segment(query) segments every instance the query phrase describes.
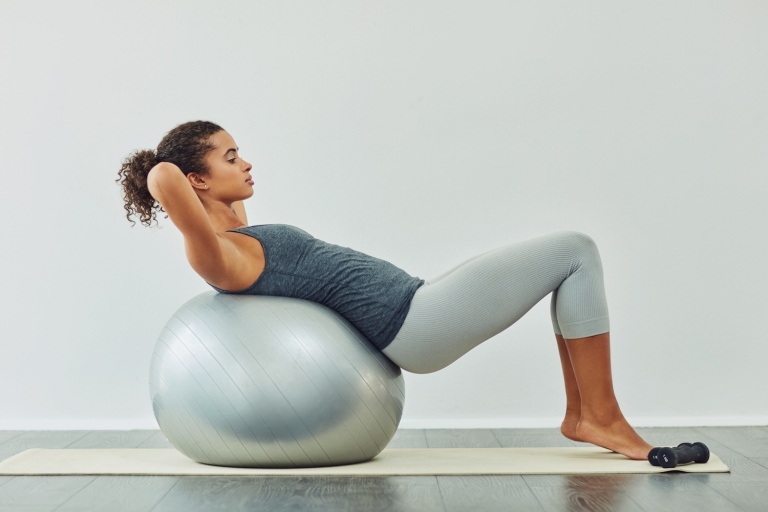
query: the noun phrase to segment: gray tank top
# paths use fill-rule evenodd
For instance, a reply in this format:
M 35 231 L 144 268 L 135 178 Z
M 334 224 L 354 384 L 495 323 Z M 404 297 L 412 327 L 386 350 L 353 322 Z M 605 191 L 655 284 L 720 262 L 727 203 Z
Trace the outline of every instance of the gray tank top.
M 265 252 L 266 266 L 259 278 L 248 288 L 235 292 L 230 292 L 211 286 L 220 293 L 229 293 L 293 297 L 317 302 L 335 310 L 351 323 L 379 349 L 385 348 L 394 338 L 406 318 L 414 293 L 425 281 L 411 276 L 392 264 L 351 249 L 324 242 L 293 226 L 271 224 L 238 228 L 230 231 L 246 234 L 260 241 Z

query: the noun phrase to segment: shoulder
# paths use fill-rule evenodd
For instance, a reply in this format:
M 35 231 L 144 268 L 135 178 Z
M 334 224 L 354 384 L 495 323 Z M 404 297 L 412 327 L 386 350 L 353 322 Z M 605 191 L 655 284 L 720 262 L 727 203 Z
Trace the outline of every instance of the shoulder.
M 196 272 L 210 284 L 225 290 L 241 290 L 251 285 L 259 276 L 265 267 L 266 260 L 264 250 L 260 239 L 250 236 L 242 232 L 243 228 L 238 228 L 238 231 L 229 231 L 216 234 L 219 242 L 220 260 L 214 263 L 203 255 L 201 260 L 194 262 L 189 258 L 192 265 Z

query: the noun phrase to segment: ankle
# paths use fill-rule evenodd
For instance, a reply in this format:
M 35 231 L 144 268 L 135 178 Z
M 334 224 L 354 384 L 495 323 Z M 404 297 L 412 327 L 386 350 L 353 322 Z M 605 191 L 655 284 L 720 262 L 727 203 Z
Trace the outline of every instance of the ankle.
M 585 423 L 603 427 L 611 426 L 617 423 L 626 423 L 626 420 L 618 406 L 613 407 L 587 408 L 582 408 L 581 413 L 581 421 Z
M 569 421 L 574 421 L 578 422 L 581 418 L 581 409 L 580 405 L 578 406 L 573 406 L 567 405 L 565 413 L 565 419 Z

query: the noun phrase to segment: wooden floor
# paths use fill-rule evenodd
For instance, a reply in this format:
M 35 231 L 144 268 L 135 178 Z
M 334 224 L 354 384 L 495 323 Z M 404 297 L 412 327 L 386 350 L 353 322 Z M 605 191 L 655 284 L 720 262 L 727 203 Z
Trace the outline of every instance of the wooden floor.
M 709 427 L 705 428 L 642 428 L 637 430 L 653 445 L 675 446 L 681 442 L 703 441 L 730 466 L 731 474 L 688 474 L 556 476 L 483 476 L 310 478 L 306 477 L 118 477 L 112 476 L 0 477 L 0 512 L 86 511 L 177 512 L 262 510 L 267 511 L 526 511 L 718 511 L 768 511 L 768 427 Z M 553 429 L 495 429 L 491 430 L 400 430 L 389 446 L 398 448 L 575 446 Z M 167 448 L 169 444 L 158 431 L 0 431 L 0 461 L 28 448 L 87 448 L 120 447 Z

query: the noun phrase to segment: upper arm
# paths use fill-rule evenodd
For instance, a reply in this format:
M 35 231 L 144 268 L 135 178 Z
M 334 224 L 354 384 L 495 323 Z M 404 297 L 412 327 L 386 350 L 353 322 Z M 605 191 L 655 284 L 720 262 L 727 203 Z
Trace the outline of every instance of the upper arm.
M 222 268 L 223 255 L 219 239 L 207 214 L 200 200 L 185 176 L 176 165 L 166 162 L 161 162 L 150 171 L 147 180 L 149 190 L 153 197 L 158 201 L 174 224 L 181 232 L 184 238 L 188 258 L 194 269 L 205 277 Z

